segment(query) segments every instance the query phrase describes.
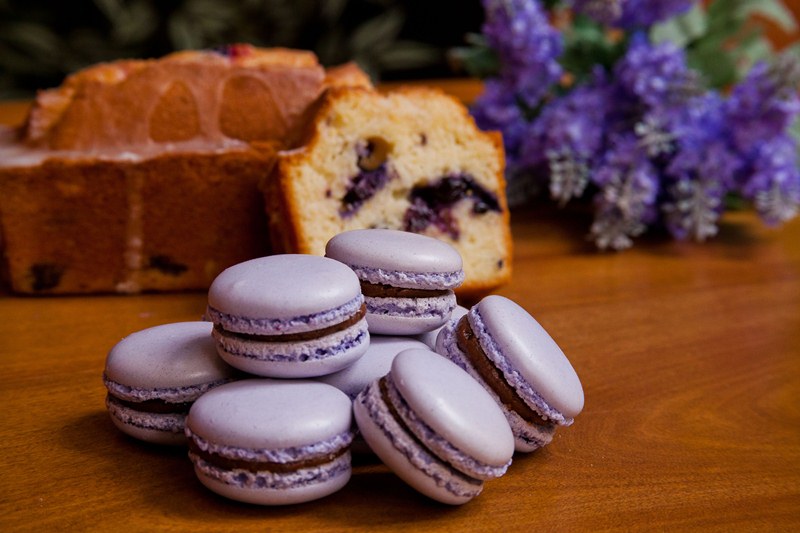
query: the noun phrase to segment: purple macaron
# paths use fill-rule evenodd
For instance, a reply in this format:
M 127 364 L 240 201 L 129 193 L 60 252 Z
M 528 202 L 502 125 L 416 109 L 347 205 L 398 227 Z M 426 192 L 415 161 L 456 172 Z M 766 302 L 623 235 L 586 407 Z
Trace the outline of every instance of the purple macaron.
M 353 364 L 337 372 L 316 378 L 319 381 L 335 386 L 353 399 L 368 385 L 375 380 L 384 376 L 389 372 L 394 358 L 399 352 L 409 349 L 430 349 L 427 345 L 413 338 L 400 336 L 390 336 L 372 335 L 370 341 L 370 345 L 366 353 Z
M 351 269 L 334 260 L 312 255 L 286 254 L 253 259 L 226 269 L 213 282 L 209 290 L 206 318 L 214 323 L 213 335 L 216 340 L 220 356 L 234 367 L 259 376 L 290 378 L 319 376 L 337 371 L 351 364 L 364 354 L 369 344 L 368 326 L 365 317 L 366 310 L 358 279 Z
M 453 310 L 450 316 L 445 323 L 445 324 L 433 330 L 413 336 L 413 338 L 425 344 L 432 350 L 436 351 L 436 341 L 441 330 L 449 323 L 453 321 L 457 321 L 467 313 L 468 309 L 458 304 Z
M 384 229 L 364 229 L 344 232 L 335 236 L 327 243 L 325 255 L 351 267 L 360 280 L 367 307 L 367 319 L 371 333 L 394 335 L 415 335 L 438 328 L 445 323 L 456 305 L 456 298 L 453 290 L 462 284 L 464 278 L 462 259 L 459 253 L 450 245 L 434 238 L 414 233 Z
M 186 421 L 186 434 L 189 439 L 189 455 L 199 480 L 209 489 L 225 497 L 244 502 L 265 505 L 279 505 L 306 502 L 326 496 L 339 490 L 349 481 L 351 474 L 352 410 L 350 398 L 336 388 L 326 384 L 307 380 L 247 379 L 219 387 L 200 398 L 192 407 Z
M 103 379 L 108 392 L 106 402 L 113 423 L 123 432 L 138 439 L 159 444 L 185 444 L 184 423 L 191 404 L 207 391 L 235 379 L 239 373 L 219 359 L 211 333 L 212 324 L 205 322 L 182 322 L 156 326 L 129 335 L 116 344 L 107 355 Z
M 514 450 L 514 437 L 501 410 L 486 391 L 464 371 L 448 360 L 427 349 L 410 349 L 400 353 L 394 358 L 389 375 L 374 381 L 354 401 L 354 413 L 359 430 L 369 446 L 389 468 L 412 487 L 429 497 L 447 504 L 464 504 L 482 492 L 484 481 L 503 475 L 510 464 Z
M 443 328 L 437 340 L 437 350 L 464 369 L 486 388 L 502 408 L 514 432 L 517 450 L 527 452 L 535 450 L 551 442 L 557 426 L 570 425 L 583 408 L 584 395 L 581 383 L 573 367 L 555 341 L 529 313 L 510 299 L 497 295 L 492 295 L 484 298 L 456 323 L 451 323 Z

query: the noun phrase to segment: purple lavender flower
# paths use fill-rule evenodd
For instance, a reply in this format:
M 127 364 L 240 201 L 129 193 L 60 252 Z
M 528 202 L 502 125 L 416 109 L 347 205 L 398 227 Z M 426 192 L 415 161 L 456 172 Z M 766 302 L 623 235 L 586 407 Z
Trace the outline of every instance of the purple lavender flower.
M 699 94 L 699 83 L 696 72 L 688 68 L 684 51 L 668 41 L 655 46 L 648 42 L 644 34 L 636 34 L 632 39 L 626 54 L 616 65 L 614 71 L 615 77 L 622 91 L 630 98 L 637 99 L 647 107 L 662 107 L 683 104 L 687 99 Z
M 602 74 L 598 72 L 592 82 L 577 87 L 565 95 L 549 102 L 532 124 L 527 136 L 522 143 L 520 160 L 529 167 L 546 168 L 549 175 L 549 185 L 551 197 L 563 205 L 572 198 L 581 197 L 588 182 L 590 168 L 599 160 L 604 140 L 606 111 L 610 104 L 608 89 Z
M 780 135 L 769 141 L 762 143 L 757 149 L 742 187 L 742 192 L 746 197 L 754 200 L 755 206 L 761 217 L 767 224 L 776 225 L 784 222 L 796 216 L 800 207 L 800 170 L 798 166 L 797 146 L 794 140 L 787 135 Z
M 676 152 L 665 172 L 665 197 L 661 206 L 665 226 L 676 239 L 691 238 L 696 241 L 703 241 L 717 234 L 717 223 L 724 207 L 724 197 L 730 190 L 733 177 L 741 165 L 740 161 L 736 154 L 732 153 L 724 142 L 716 140 L 706 144 L 695 144 L 686 140 Z
M 664 21 L 672 17 L 686 12 L 693 4 L 693 0 L 622 0 L 622 12 L 620 17 L 616 22 L 616 26 L 626 29 L 631 29 L 648 27 L 658 22 Z
M 574 0 L 573 5 L 574 12 L 585 15 L 595 21 L 605 25 L 612 26 L 621 18 L 623 11 L 623 5 L 627 0 Z
M 590 235 L 599 248 L 620 250 L 632 246 L 632 237 L 639 236 L 645 229 L 647 224 L 655 220 L 657 213 L 655 205 L 659 189 L 659 182 L 656 170 L 634 135 L 629 134 L 611 140 L 608 150 L 592 175 L 592 180 L 601 190 L 595 195 L 596 212 L 595 219 L 590 230 Z
M 502 132 L 508 168 L 512 171 L 518 167 L 518 160 L 519 148 L 528 128 L 527 121 L 521 109 L 516 100 L 513 90 L 501 80 L 489 79 L 484 84 L 484 90 L 477 98 L 471 110 L 477 125 L 482 129 Z
M 501 62 L 500 77 L 508 87 L 512 87 L 518 99 L 530 108 L 534 108 L 549 89 L 550 85 L 557 82 L 562 74 L 562 69 L 557 60 L 563 49 L 561 34 L 550 25 L 546 13 L 537 0 L 483 0 L 486 19 L 482 29 L 489 45 L 497 52 Z
M 800 99 L 797 88 L 800 77 L 800 61 L 784 53 L 773 65 L 762 62 L 757 63 L 748 74 L 745 79 L 734 87 L 728 100 L 727 109 L 734 142 L 737 148 L 745 154 L 754 150 L 765 140 L 781 135 L 789 126 L 800 112 Z
M 573 5 L 576 12 L 583 14 L 602 24 L 628 29 L 644 28 L 685 12 L 692 6 L 694 0 L 574 0 Z

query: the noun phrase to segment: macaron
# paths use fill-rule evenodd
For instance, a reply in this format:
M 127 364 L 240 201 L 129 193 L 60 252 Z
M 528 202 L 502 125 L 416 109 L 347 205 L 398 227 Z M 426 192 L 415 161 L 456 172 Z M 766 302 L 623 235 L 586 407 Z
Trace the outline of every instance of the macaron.
M 446 322 L 456 304 L 454 289 L 461 285 L 464 279 L 462 259 L 457 250 L 445 242 L 424 235 L 388 229 L 363 229 L 344 232 L 335 236 L 327 243 L 325 255 L 349 266 L 358 276 L 367 306 L 367 319 L 371 333 L 395 335 L 415 335 L 438 328 Z
M 141 440 L 159 444 L 186 444 L 184 433 L 185 418 L 192 403 L 209 390 L 235 379 L 240 374 L 222 361 L 217 354 L 215 344 L 211 336 L 211 323 L 198 321 L 166 324 L 146 329 L 127 336 L 115 345 L 107 355 L 103 377 L 107 390 L 106 405 L 115 426 L 128 435 Z
M 514 432 L 517 451 L 530 452 L 550 443 L 557 427 L 570 425 L 583 408 L 584 395 L 581 383 L 573 367 L 558 345 L 539 323 L 523 308 L 508 298 L 496 294 L 484 298 L 456 323 L 449 324 L 442 329 L 437 340 L 437 351 L 452 360 L 480 382 L 502 408 Z
M 435 351 L 436 347 L 436 341 L 440 332 L 449 322 L 458 320 L 468 312 L 468 309 L 460 305 L 456 305 L 446 323 L 443 325 L 433 330 L 413 336 L 416 339 L 427 345 L 430 349 Z
M 393 359 L 401 351 L 414 348 L 419 349 L 429 349 L 427 345 L 410 337 L 372 335 L 370 341 L 370 345 L 366 353 L 353 364 L 337 372 L 316 378 L 317 380 L 335 386 L 353 399 L 368 385 L 375 380 L 384 376 L 390 371 Z
M 338 261 L 318 256 L 294 254 L 283 254 L 254 259 L 230 267 L 219 274 L 210 286 L 206 318 L 214 323 L 213 336 L 216 340 L 219 354 L 230 365 L 252 374 L 269 377 L 298 378 L 323 375 L 337 371 L 351 364 L 364 354 L 369 344 L 368 324 L 365 319 L 366 310 L 358 279 L 353 271 Z
M 359 430 L 369 446 L 390 469 L 417 491 L 439 502 L 456 505 L 468 502 L 482 491 L 485 480 L 503 476 L 511 462 L 514 449 L 514 438 L 503 413 L 486 391 L 464 371 L 448 360 L 427 349 L 402 350 L 394 359 L 388 375 L 375 381 L 359 394 L 354 403 L 354 414 Z
M 218 494 L 237 501 L 265 505 L 279 505 L 306 502 L 332 494 L 346 485 L 351 475 L 352 410 L 350 398 L 333 386 L 309 380 L 282 380 L 256 378 L 238 381 L 216 388 L 194 403 L 186 420 L 186 434 L 189 439 L 189 455 L 200 483 Z

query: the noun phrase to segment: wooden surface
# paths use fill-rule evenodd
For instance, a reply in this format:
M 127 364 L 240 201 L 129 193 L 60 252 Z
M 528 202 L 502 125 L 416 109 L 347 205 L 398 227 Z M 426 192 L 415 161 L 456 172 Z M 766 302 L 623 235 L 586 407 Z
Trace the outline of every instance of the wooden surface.
M 487 483 L 483 494 L 462 507 L 444 507 L 417 494 L 377 462 L 359 461 L 347 488 L 317 502 L 282 508 L 265 508 L 228 501 L 204 489 L 194 477 L 184 450 L 159 448 L 129 439 L 114 429 L 105 410 L 101 375 L 107 351 L 126 334 L 154 325 L 200 318 L 205 306 L 204 294 L 38 298 L 0 296 L 0 353 L 3 375 L 0 385 L 0 530 L 259 531 L 568 531 L 638 530 L 787 531 L 800 529 L 800 219 L 779 230 L 765 229 L 750 212 L 726 215 L 719 237 L 706 244 L 675 243 L 658 237 L 641 239 L 632 250 L 618 254 L 597 254 L 585 240 L 588 222 L 583 216 L 545 208 L 514 213 L 515 273 L 512 283 L 499 291 L 527 308 L 562 346 L 583 381 L 587 404 L 573 426 L 560 430 L 551 445 L 531 455 L 517 455 L 506 476 Z M 15 122 L 25 109 L 0 105 L 0 121 Z

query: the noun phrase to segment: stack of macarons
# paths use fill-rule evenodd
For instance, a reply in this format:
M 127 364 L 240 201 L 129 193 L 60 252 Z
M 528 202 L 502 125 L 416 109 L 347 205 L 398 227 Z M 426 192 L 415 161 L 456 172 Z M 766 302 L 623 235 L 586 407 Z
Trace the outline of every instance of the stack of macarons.
M 584 403 L 580 381 L 558 346 L 526 311 L 506 297 L 489 296 L 470 309 L 457 305 L 454 291 L 464 279 L 460 255 L 446 242 L 413 233 L 376 229 L 345 232 L 329 240 L 325 257 L 291 254 L 262 257 L 232 266 L 220 274 L 210 286 L 204 321 L 157 326 L 126 337 L 109 351 L 104 372 L 108 410 L 115 425 L 133 437 L 158 444 L 185 444 L 201 484 L 230 499 L 266 505 L 298 503 L 323 497 L 343 488 L 351 476 L 351 449 L 372 451 L 407 484 L 429 497 L 448 504 L 463 504 L 481 493 L 485 481 L 505 474 L 515 451 L 532 451 L 548 443 L 557 425 L 569 425 Z

